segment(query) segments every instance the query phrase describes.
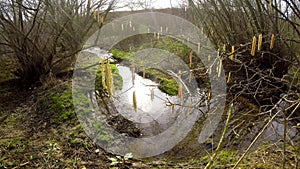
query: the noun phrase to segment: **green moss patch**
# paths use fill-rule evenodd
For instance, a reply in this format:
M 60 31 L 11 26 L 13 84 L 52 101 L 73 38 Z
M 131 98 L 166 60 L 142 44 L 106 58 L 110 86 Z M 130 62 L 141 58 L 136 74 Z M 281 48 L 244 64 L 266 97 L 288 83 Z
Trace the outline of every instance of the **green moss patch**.
M 158 83 L 160 83 L 159 84 L 158 88 L 165 93 L 168 94 L 172 96 L 176 96 L 178 93 L 178 85 L 176 81 L 169 75 L 157 69 L 146 69 L 145 71 L 146 77 L 147 77 L 152 80 Z M 139 74 L 141 74 L 140 72 Z
M 121 60 L 128 59 L 130 58 L 131 54 L 131 52 L 127 52 L 117 49 L 112 49 L 110 52 L 112 53 L 114 58 L 117 59 Z
M 41 100 L 40 105 L 41 106 L 40 108 L 45 111 L 49 111 L 51 113 L 50 118 L 50 122 L 53 123 L 60 123 L 66 121 L 66 120 L 74 118 L 75 116 L 73 104 L 72 95 L 72 91 L 70 87 L 64 89 L 60 89 L 60 91 L 53 91 L 48 94 Z

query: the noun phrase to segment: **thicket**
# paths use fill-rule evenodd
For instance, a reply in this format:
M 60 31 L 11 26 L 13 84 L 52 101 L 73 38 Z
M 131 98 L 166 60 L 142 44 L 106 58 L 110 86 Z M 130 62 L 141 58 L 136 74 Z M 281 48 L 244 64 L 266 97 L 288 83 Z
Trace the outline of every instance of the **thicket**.
M 59 0 L 39 0 L 35 1 L 27 0 L 12 0 L 10 1 L 0 1 L 0 56 L 9 56 L 13 61 L 17 63 L 17 69 L 13 72 L 21 81 L 23 85 L 31 85 L 38 82 L 46 81 L 51 76 L 55 76 L 65 69 L 71 67 L 77 54 L 82 48 L 82 46 L 87 37 L 92 33 L 93 29 L 101 27 L 109 11 L 113 8 L 115 1 L 102 0 L 98 1 L 84 0 L 75 1 Z
M 229 143 L 234 143 L 239 139 L 253 139 L 246 152 L 252 147 L 268 126 L 272 125 L 274 120 L 285 125 L 283 134 L 279 134 L 280 139 L 277 141 L 283 141 L 283 146 L 278 146 L 283 148 L 283 168 L 285 163 L 286 143 L 297 146 L 289 134 L 290 128 L 287 126 L 294 126 L 291 128 L 296 128 L 300 121 L 300 12 L 300 5 L 299 1 L 291 0 L 189 0 L 189 5 L 192 11 L 194 23 L 198 25 L 211 41 L 219 52 L 219 56 L 222 61 L 225 72 L 227 77 L 229 102 L 235 103 L 236 105 L 245 104 L 244 108 L 236 111 L 233 116 L 234 121 L 230 124 L 230 128 L 234 130 L 230 137 L 228 135 Z

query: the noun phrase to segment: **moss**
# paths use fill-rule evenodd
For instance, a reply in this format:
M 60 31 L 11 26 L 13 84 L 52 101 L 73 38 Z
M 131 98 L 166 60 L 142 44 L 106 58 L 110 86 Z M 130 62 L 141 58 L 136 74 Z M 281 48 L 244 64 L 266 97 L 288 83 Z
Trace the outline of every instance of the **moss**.
M 169 37 L 162 37 L 160 40 L 152 42 L 153 43 L 148 43 L 141 46 L 140 46 L 138 50 L 150 48 L 156 48 L 168 51 L 173 54 L 182 58 L 187 64 L 189 60 L 189 57 L 188 57 L 191 51 L 192 51 L 188 46 L 177 40 Z
M 161 80 L 159 85 L 158 88 L 164 92 L 172 96 L 174 96 L 178 94 L 178 85 L 174 79 L 161 78 L 160 80 Z
M 74 111 L 72 99 L 72 93 L 71 88 L 66 89 L 61 95 L 56 95 L 53 97 L 57 102 L 57 104 L 54 104 L 54 110 L 60 110 L 61 112 L 60 116 L 59 114 L 59 119 L 60 121 L 64 121 L 68 119 L 73 118 L 75 114 L 74 115 Z
M 98 140 L 102 142 L 109 142 L 112 138 L 112 137 L 109 133 L 106 128 L 103 124 L 104 123 L 98 122 L 96 125 L 96 130 L 100 132 L 102 132 L 98 134 Z
M 117 59 L 122 60 L 131 58 L 130 57 L 131 53 L 130 52 L 126 52 L 121 50 L 116 49 L 112 49 L 110 52 L 112 53 L 114 58 Z
M 88 97 L 88 96 L 83 93 L 79 93 L 81 94 L 77 94 L 77 98 L 74 99 L 77 99 L 73 101 L 77 104 L 77 106 L 78 110 L 76 111 L 81 112 L 76 115 L 80 116 L 88 115 L 94 111 L 91 109 L 90 108 L 92 103 L 91 103 L 89 98 Z
M 218 160 L 222 165 L 231 164 L 236 160 L 235 157 L 236 152 L 234 151 L 221 151 L 219 154 L 219 160 Z
M 169 75 L 159 70 L 155 69 L 146 69 L 145 71 L 146 77 L 147 77 L 156 82 L 160 84 L 159 85 L 158 88 L 165 93 L 170 95 L 172 96 L 176 96 L 178 93 L 178 85 L 176 81 Z
M 73 119 L 75 116 L 72 97 L 72 91 L 69 87 L 65 89 L 61 89 L 64 90 L 61 92 L 57 91 L 51 92 L 44 97 L 41 102 L 41 107 L 43 110 L 47 110 L 52 114 L 51 117 L 50 122 L 53 123 L 60 123 L 65 121 L 69 119 Z

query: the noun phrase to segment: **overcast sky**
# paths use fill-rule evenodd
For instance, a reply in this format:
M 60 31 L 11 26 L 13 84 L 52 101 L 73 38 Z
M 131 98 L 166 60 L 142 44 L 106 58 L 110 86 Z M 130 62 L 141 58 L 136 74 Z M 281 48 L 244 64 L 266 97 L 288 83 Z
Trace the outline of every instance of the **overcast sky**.
M 181 5 L 183 1 L 186 1 L 184 0 L 149 0 L 154 2 L 153 3 L 151 6 L 151 7 L 156 9 L 161 8 L 163 8 L 178 7 L 180 3 Z M 124 3 L 128 2 L 132 3 L 130 2 L 135 2 L 135 0 L 125 0 L 120 0 L 120 4 L 117 6 L 124 6 Z M 130 8 L 126 7 L 122 8 L 117 10 L 130 10 Z M 140 0 L 141 1 L 146 1 L 144 0 Z M 136 1 L 140 1 L 138 0 L 136 0 Z M 139 9 L 141 9 L 140 7 Z
M 178 6 L 180 0 L 156 0 L 153 6 L 156 8 L 164 8 L 171 7 L 171 3 L 174 8 L 174 6 Z

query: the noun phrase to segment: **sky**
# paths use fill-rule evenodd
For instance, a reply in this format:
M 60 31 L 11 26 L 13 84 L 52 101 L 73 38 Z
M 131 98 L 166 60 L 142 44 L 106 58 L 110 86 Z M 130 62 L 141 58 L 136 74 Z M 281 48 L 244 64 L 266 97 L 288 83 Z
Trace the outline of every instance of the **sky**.
M 158 8 L 170 8 L 170 7 L 178 7 L 180 3 L 181 3 L 186 0 L 150 0 L 150 1 L 153 1 L 153 4 L 151 5 L 153 8 L 158 9 Z M 129 2 L 131 3 L 131 2 L 139 1 L 139 0 L 124 0 L 122 1 L 122 0 L 120 0 L 120 3 L 119 6 L 124 6 L 124 4 L 125 4 Z M 127 7 L 124 7 L 125 8 L 117 9 L 121 11 L 123 10 L 130 10 L 130 8 Z M 140 1 L 147 1 L 147 0 L 140 0 Z M 138 10 L 138 9 L 142 9 L 142 8 L 139 8 L 137 9 Z M 149 2 L 149 0 L 148 1 Z
M 181 0 L 156 0 L 153 6 L 156 8 L 164 8 L 171 7 L 171 3 L 174 8 L 174 6 L 178 6 L 179 5 L 179 1 Z

